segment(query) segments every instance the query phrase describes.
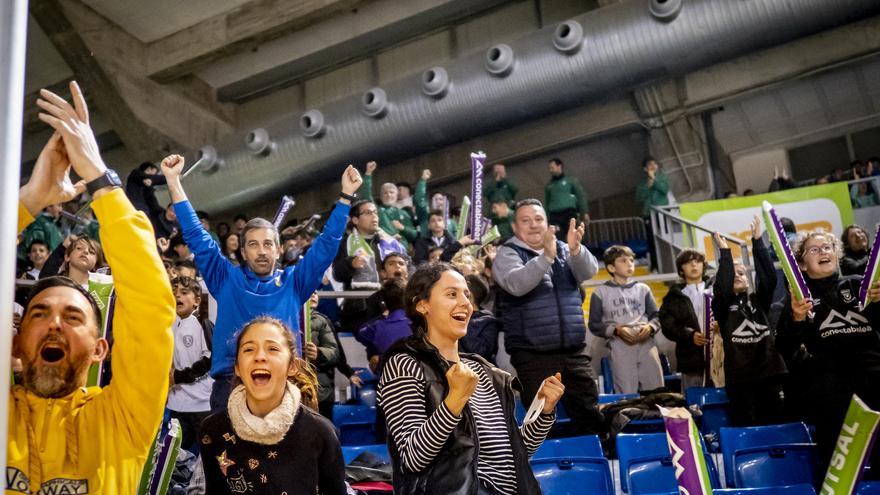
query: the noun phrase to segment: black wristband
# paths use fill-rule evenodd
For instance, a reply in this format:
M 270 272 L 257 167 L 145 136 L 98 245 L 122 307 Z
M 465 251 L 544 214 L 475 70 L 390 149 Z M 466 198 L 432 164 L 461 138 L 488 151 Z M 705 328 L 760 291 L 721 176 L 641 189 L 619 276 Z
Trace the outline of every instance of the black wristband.
M 351 195 L 344 192 L 340 192 L 339 195 L 340 198 L 345 199 L 353 203 L 357 199 L 357 195 L 355 194 Z

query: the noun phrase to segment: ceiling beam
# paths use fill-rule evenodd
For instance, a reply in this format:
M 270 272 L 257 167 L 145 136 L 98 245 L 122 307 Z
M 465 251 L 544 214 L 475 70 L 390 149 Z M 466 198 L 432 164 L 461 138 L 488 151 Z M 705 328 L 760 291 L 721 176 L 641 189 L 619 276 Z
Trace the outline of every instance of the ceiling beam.
M 216 59 L 246 50 L 258 44 L 284 35 L 331 16 L 341 11 L 355 8 L 365 0 L 255 0 L 230 12 L 218 15 L 185 29 L 148 44 L 145 60 L 149 77 L 159 82 L 166 82 L 179 78 Z
M 196 148 L 207 142 L 213 142 L 233 131 L 237 116 L 235 105 L 217 103 L 214 90 L 193 76 L 186 77 L 167 85 L 162 85 L 146 77 L 145 70 L 146 45 L 124 31 L 79 0 L 31 0 L 31 11 L 35 18 L 93 100 L 98 109 L 132 154 L 144 159 L 156 160 L 171 150 L 180 151 Z
M 30 12 L 64 60 L 73 71 L 81 86 L 88 89 L 98 109 L 107 119 L 129 149 L 134 153 L 140 155 L 152 155 L 160 148 L 170 148 L 173 143 L 138 119 L 109 76 L 67 17 L 58 0 L 30 0 Z

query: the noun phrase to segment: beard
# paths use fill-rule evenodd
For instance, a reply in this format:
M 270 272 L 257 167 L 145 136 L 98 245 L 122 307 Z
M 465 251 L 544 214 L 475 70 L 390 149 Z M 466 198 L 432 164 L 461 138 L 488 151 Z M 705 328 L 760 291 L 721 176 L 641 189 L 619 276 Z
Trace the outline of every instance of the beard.
M 36 363 L 36 359 L 30 361 L 24 365 L 22 376 L 23 386 L 29 391 L 42 398 L 60 398 L 68 395 L 84 384 L 81 378 L 86 374 L 90 363 L 85 359 L 81 359 L 79 363 L 74 362 L 70 357 L 66 357 L 62 360 L 50 366 L 42 366 Z

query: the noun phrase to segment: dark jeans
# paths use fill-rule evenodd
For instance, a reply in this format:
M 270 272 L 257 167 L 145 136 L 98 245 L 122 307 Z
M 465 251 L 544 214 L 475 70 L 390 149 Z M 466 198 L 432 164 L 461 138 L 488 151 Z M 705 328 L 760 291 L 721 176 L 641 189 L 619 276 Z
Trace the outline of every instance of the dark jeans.
M 214 377 L 210 399 L 211 412 L 216 412 L 226 410 L 228 399 L 232 390 L 232 383 L 233 375 L 222 375 L 220 376 Z
M 180 424 L 182 434 L 181 447 L 182 448 L 198 456 L 198 444 L 197 440 L 202 421 L 210 414 L 210 411 L 196 412 L 179 412 L 171 410 L 170 413 L 171 418 L 177 419 Z
M 597 407 L 598 395 L 597 386 L 586 350 L 583 348 L 575 351 L 543 352 L 534 352 L 519 350 L 511 352 L 510 360 L 517 373 L 518 378 L 523 387 L 521 396 L 524 406 L 528 409 L 542 382 L 546 378 L 560 371 L 565 389 L 562 402 L 574 425 L 575 432 L 579 435 L 599 433 L 602 429 L 603 418 Z
M 763 379 L 735 384 L 727 384 L 726 390 L 730 403 L 730 416 L 731 426 L 740 427 L 768 425 L 782 423 L 784 419 L 784 412 L 783 393 L 781 377 L 768 377 Z
M 567 235 L 570 219 L 575 218 L 579 223 L 580 219 L 577 210 L 573 209 L 569 209 L 558 212 L 548 212 L 548 221 L 549 225 L 555 225 L 557 228 L 557 239 L 563 242 L 567 242 Z

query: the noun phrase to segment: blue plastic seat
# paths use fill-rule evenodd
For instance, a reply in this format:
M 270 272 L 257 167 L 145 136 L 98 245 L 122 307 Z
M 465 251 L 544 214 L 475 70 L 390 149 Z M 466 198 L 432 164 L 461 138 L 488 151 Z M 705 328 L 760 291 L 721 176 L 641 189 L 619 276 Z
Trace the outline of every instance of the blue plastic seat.
M 681 393 L 681 373 L 672 373 L 670 363 L 666 354 L 661 354 L 659 355 L 664 377 L 664 386 L 672 392 Z
M 678 489 L 666 436 L 661 432 L 651 434 L 619 434 L 616 439 L 621 490 L 632 495 L 664 493 Z M 715 488 L 720 488 L 719 477 L 714 463 L 709 455 L 705 455 L 711 485 Z
M 533 460 L 538 460 L 551 458 L 572 457 L 593 457 L 600 458 L 604 456 L 599 437 L 595 435 L 582 436 L 554 439 L 546 439 L 533 456 Z
M 545 494 L 561 495 L 579 495 L 583 494 L 598 495 L 614 495 L 614 485 L 607 459 L 600 457 L 558 457 L 544 459 L 532 460 L 531 465 L 536 478 Z
M 730 425 L 728 408 L 730 403 L 724 388 L 698 387 L 691 387 L 684 393 L 688 406 L 698 406 L 703 413 L 698 422 L 705 441 L 710 452 L 720 452 L 719 434 L 722 427 L 726 427 Z
M 811 485 L 803 484 L 798 485 L 758 488 L 738 488 L 713 490 L 713 495 L 816 495 L 815 489 Z M 679 495 L 679 491 L 675 491 L 656 495 Z
M 386 444 L 374 444 L 372 445 L 348 446 L 342 446 L 342 451 L 344 462 L 347 465 L 359 455 L 364 452 L 369 452 L 375 455 L 381 459 L 389 463 L 391 462 L 389 453 Z
M 726 478 L 727 487 L 770 487 L 813 483 L 815 479 L 816 453 L 807 426 L 801 422 L 776 425 L 741 428 L 721 428 L 720 435 Z
M 614 394 L 614 389 L 613 376 L 610 364 L 610 357 L 603 357 L 600 362 L 600 368 L 603 379 L 603 392 L 606 394 Z
M 340 432 L 340 442 L 342 446 L 351 445 L 367 445 L 376 444 L 376 433 L 375 429 L 376 419 L 376 406 L 337 404 L 333 410 L 333 422 Z
M 880 495 L 880 481 L 871 481 L 869 482 L 861 482 L 858 486 L 856 492 L 857 495 Z

